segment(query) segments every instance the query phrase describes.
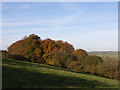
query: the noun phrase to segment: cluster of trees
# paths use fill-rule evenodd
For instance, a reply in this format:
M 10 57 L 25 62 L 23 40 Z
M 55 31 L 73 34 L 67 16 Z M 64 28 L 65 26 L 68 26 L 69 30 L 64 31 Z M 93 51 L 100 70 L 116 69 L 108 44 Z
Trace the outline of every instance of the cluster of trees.
M 52 40 L 48 38 L 44 40 L 40 40 L 42 39 L 38 36 L 34 34 L 32 34 L 27 37 L 25 37 L 21 40 L 18 41 L 14 43 L 9 47 L 8 48 L 8 52 L 3 51 L 4 55 L 6 55 L 8 54 L 8 56 L 13 55 L 13 56 L 16 55 L 17 59 L 20 58 L 24 60 L 26 59 L 28 61 L 37 63 L 41 63 L 49 65 L 51 65 L 59 67 L 66 68 L 73 70 L 77 70 L 79 72 L 84 72 L 93 74 L 110 78 L 113 78 L 118 79 L 118 74 L 117 69 L 118 71 L 117 67 L 113 69 L 114 68 L 110 69 L 110 68 L 106 66 L 105 61 L 101 58 L 97 56 L 92 56 L 88 55 L 88 54 L 85 50 L 81 49 L 74 50 L 74 47 L 70 44 L 68 42 L 64 42 L 60 40 L 56 41 Z M 6 52 L 7 54 L 5 54 Z M 10 58 L 12 58 L 11 56 Z
M 72 45 L 66 42 L 60 41 L 62 40 L 55 41 L 48 38 L 44 40 L 41 40 L 41 38 L 34 34 L 29 35 L 28 37 L 24 37 L 23 39 L 18 41 L 14 43 L 9 47 L 8 48 L 8 52 L 13 54 L 20 55 L 27 58 L 28 59 L 32 61 L 30 62 L 43 63 L 53 65 L 54 65 L 55 61 L 54 62 L 54 58 L 56 51 L 64 51 L 64 52 L 69 54 L 73 52 L 74 48 Z

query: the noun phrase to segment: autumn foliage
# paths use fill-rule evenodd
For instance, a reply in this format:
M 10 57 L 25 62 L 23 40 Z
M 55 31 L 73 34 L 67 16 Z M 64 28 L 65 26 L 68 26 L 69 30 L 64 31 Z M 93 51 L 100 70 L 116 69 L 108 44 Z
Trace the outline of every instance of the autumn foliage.
M 24 39 L 18 41 L 14 43 L 10 46 L 8 48 L 8 52 L 3 52 L 4 57 L 6 57 L 14 59 L 24 60 L 37 63 L 41 63 L 49 65 L 52 65 L 58 67 L 66 68 L 78 71 L 79 72 L 84 72 L 97 75 L 106 77 L 111 78 L 119 79 L 118 76 L 118 69 L 116 64 L 115 67 L 112 67 L 112 63 L 108 64 L 106 61 L 101 58 L 97 56 L 92 56 L 88 55 L 88 54 L 85 50 L 81 49 L 74 50 L 74 47 L 70 44 L 68 42 L 64 42 L 60 40 L 56 41 L 49 38 L 48 38 L 44 40 L 40 40 L 42 39 L 38 36 L 34 34 L 32 34 L 27 37 L 22 38 Z

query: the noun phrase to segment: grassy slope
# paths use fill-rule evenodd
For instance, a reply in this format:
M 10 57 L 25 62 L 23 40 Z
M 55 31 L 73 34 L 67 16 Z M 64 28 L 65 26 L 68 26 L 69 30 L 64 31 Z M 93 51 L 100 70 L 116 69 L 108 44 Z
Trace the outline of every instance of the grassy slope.
M 36 88 L 44 87 L 49 88 L 53 87 L 55 88 L 59 87 L 72 88 L 82 88 L 86 87 L 99 88 L 103 88 L 107 87 L 108 88 L 112 87 L 117 88 L 118 86 L 118 82 L 117 80 L 109 79 L 93 75 L 86 74 L 84 73 L 80 73 L 73 71 L 67 70 L 69 69 L 64 69 L 56 67 L 45 65 L 44 64 L 32 63 L 29 62 L 6 59 L 7 60 L 3 60 L 2 65 L 3 73 L 3 88 L 9 88 L 13 87 L 18 88 L 18 87 L 23 88 Z

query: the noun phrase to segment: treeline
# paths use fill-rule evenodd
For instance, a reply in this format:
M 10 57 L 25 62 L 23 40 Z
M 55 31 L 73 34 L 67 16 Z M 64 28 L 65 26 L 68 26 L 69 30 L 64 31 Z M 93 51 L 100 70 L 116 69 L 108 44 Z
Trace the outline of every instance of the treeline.
M 81 49 L 74 50 L 74 47 L 70 44 L 68 42 L 64 42 L 60 40 L 56 41 L 48 38 L 44 40 L 40 40 L 42 39 L 38 36 L 34 34 L 32 34 L 27 37 L 25 37 L 21 40 L 18 41 L 14 43 L 9 47 L 8 48 L 8 52 L 6 51 L 2 51 L 3 57 L 4 58 L 11 58 L 19 60 L 25 60 L 31 62 L 37 63 L 41 63 L 49 65 L 57 66 L 58 67 L 67 68 L 73 70 L 75 70 L 79 72 L 84 72 L 88 73 L 105 77 L 109 78 L 118 79 L 119 79 L 118 74 L 118 68 L 116 64 L 112 65 L 113 64 L 106 65 L 109 64 L 105 62 L 108 60 L 103 60 L 103 59 L 97 56 L 92 56 L 88 55 L 88 54 L 85 50 Z M 112 60 L 111 61 L 112 63 Z M 110 66 L 111 65 L 113 66 Z

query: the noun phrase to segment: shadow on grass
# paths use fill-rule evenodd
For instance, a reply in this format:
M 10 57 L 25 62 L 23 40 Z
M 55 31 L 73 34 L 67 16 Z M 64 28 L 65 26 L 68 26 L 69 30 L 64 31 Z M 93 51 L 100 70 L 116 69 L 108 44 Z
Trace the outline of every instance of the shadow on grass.
M 58 70 L 69 71 L 70 72 L 84 74 L 89 75 L 93 75 L 101 77 L 108 78 L 108 77 L 101 76 L 96 74 L 92 74 L 83 72 L 79 72 L 74 70 L 71 70 L 66 68 L 56 67 L 52 65 L 48 65 L 37 63 L 33 63 L 25 61 L 15 60 L 14 60 L 10 59 L 12 60 L 6 59 L 2 61 L 4 62 L 2 63 L 6 63 L 10 65 L 16 65 L 29 66 L 31 67 L 33 65 L 34 66 L 35 64 L 35 66 L 48 68 Z M 109 79 L 111 79 L 110 77 Z
M 102 88 L 107 87 L 113 87 L 108 85 L 106 83 L 102 83 L 97 81 L 90 81 L 76 77 L 70 77 L 60 76 L 53 74 L 55 75 L 51 74 L 44 74 L 39 72 L 33 71 L 29 71 L 23 68 L 16 68 L 5 66 L 3 66 L 2 69 L 3 69 L 2 76 L 2 82 L 3 88 L 64 88 L 68 87 L 69 89 L 69 87 L 76 88 L 89 88 L 104 87 Z

